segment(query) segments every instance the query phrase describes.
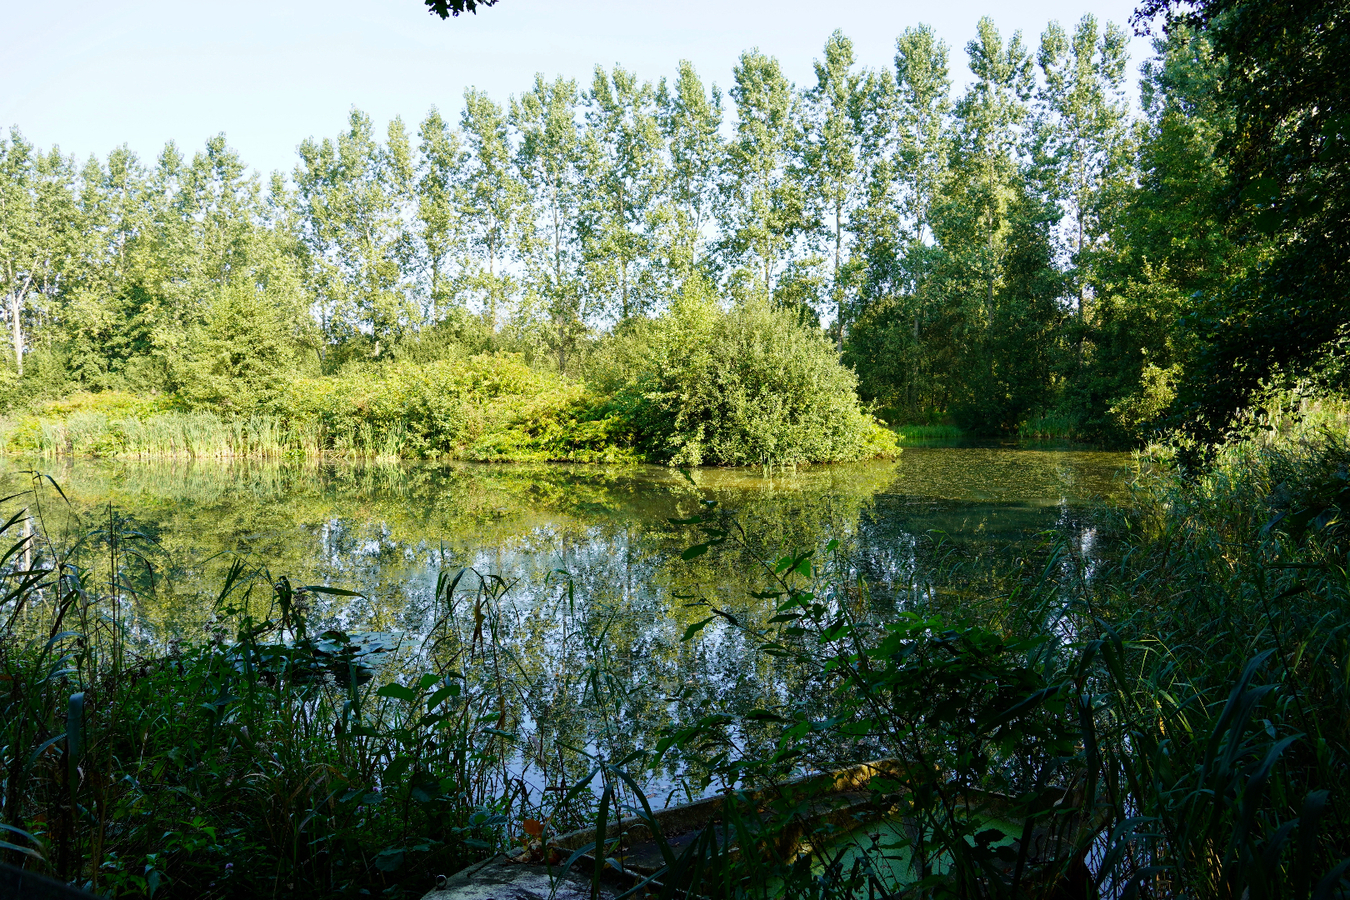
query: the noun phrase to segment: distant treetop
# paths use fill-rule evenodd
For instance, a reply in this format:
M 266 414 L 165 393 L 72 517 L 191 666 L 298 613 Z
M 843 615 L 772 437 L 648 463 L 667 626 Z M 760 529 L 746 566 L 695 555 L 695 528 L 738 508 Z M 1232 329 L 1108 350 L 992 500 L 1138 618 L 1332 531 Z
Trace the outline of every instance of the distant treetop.
M 456 17 L 466 11 L 476 14 L 478 7 L 489 7 L 495 5 L 499 0 L 424 0 L 425 5 L 431 13 L 438 15 L 443 20 L 448 18 L 452 15 Z

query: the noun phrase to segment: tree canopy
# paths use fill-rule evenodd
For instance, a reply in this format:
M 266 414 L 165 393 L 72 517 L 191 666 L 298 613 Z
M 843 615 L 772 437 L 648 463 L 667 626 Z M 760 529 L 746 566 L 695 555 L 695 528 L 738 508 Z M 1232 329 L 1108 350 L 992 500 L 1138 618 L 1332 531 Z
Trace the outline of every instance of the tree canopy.
M 455 111 L 432 109 L 420 123 L 377 123 L 357 109 L 331 135 L 302 140 L 293 172 L 256 176 L 220 135 L 191 155 L 172 143 L 153 161 L 121 148 L 82 163 L 9 130 L 0 140 L 0 289 L 10 346 L 0 384 L 9 405 L 80 390 L 125 390 L 242 411 L 274 398 L 278 381 L 297 374 L 333 378 L 402 361 L 507 353 L 564 378 L 592 383 L 624 344 L 692 292 L 713 297 L 723 313 L 768 307 L 827 334 L 865 401 L 888 422 L 951 422 L 972 431 L 1126 442 L 1181 423 L 1218 428 L 1271 379 L 1319 376 L 1345 339 L 1347 233 L 1345 3 L 1302 2 L 1279 14 L 1257 2 L 1146 5 L 1136 21 L 1163 21 L 1141 79 L 1140 116 L 1130 112 L 1124 31 L 1091 15 L 1030 40 L 983 18 L 963 51 L 975 78 L 961 91 L 951 83 L 952 50 L 922 25 L 898 36 L 892 65 L 859 66 L 847 35 L 830 35 L 805 86 L 792 84 L 779 60 L 754 49 L 741 55 L 725 90 L 705 83 L 690 64 L 653 83 L 620 66 L 596 69 L 587 84 L 542 76 L 505 100 L 471 88 Z
M 424 0 L 424 4 L 430 12 L 444 20 L 452 16 L 458 17 L 463 11 L 476 14 L 478 7 L 490 7 L 495 5 L 499 0 Z

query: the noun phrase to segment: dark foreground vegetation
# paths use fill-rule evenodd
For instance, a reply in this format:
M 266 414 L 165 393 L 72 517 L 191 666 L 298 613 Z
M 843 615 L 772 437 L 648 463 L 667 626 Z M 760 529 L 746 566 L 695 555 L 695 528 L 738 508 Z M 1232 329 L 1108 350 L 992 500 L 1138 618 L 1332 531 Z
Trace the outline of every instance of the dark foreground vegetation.
M 306 626 L 314 591 L 237 567 L 220 589 L 214 639 L 162 645 L 134 637 L 126 611 L 136 589 L 135 538 L 108 527 L 93 534 L 117 577 L 100 582 L 34 547 L 19 517 L 9 523 L 0 665 L 0 739 L 5 857 L 115 896 L 322 896 L 366 893 L 419 894 L 443 874 L 494 849 L 526 848 L 548 835 L 643 809 L 638 788 L 648 771 L 676 766 L 697 784 L 746 789 L 775 783 L 797 771 L 886 756 L 902 760 L 904 775 L 874 784 L 912 825 L 881 840 L 855 837 L 847 854 L 816 834 L 814 854 L 774 837 L 798 821 L 797 805 L 753 813 L 730 796 L 728 833 L 708 833 L 660 876 L 668 895 L 851 897 L 895 888 L 893 871 L 905 871 L 914 896 L 1343 896 L 1350 709 L 1346 563 L 1350 409 L 1343 402 L 1283 396 L 1217 448 L 1205 468 L 1187 470 L 1168 446 L 1140 457 L 1132 507 L 1112 518 L 1113 551 L 1089 558 L 1053 538 L 1009 567 L 949 555 L 887 600 L 850 578 L 846 547 L 830 546 L 766 561 L 762 582 L 778 613 L 766 622 L 731 618 L 715 596 L 684 640 L 719 621 L 781 669 L 805 673 L 791 696 L 758 710 L 708 710 L 671 726 L 657 743 L 617 759 L 569 747 L 533 748 L 509 699 L 511 660 L 494 641 L 503 584 L 469 573 L 441 579 L 439 625 L 413 653 Z M 1010 795 L 1031 829 L 1063 835 L 1054 852 L 1019 859 L 959 802 L 968 787 Z M 566 688 L 619 711 L 629 675 L 607 664 L 604 630 L 576 631 L 594 662 Z M 708 543 L 737 540 L 734 524 L 712 508 L 688 527 L 694 559 Z M 507 763 L 522 752 L 540 757 L 554 793 L 529 791 Z M 728 840 L 763 851 L 728 856 Z

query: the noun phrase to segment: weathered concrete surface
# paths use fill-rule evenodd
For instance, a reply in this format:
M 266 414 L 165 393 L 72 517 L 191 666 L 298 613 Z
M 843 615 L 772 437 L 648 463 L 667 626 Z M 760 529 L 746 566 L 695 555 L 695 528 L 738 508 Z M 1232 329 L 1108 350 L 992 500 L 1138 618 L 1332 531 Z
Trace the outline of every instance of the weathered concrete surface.
M 582 875 L 555 867 L 551 870 L 545 866 L 517 863 L 504 856 L 498 856 L 463 870 L 450 878 L 439 888 L 425 895 L 423 900 L 591 900 L 591 882 Z M 602 900 L 613 900 L 616 894 L 602 884 L 599 896 Z

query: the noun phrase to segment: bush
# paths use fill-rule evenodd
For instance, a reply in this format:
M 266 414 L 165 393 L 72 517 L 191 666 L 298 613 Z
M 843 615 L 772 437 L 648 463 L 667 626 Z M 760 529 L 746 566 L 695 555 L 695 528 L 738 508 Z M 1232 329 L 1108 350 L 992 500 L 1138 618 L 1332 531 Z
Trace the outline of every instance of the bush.
M 653 326 L 644 369 L 616 393 L 615 406 L 632 427 L 637 442 L 649 458 L 677 465 L 741 465 L 790 466 L 804 463 L 854 460 L 896 453 L 895 437 L 858 405 L 855 375 L 840 364 L 836 352 L 822 332 L 801 325 L 792 313 L 752 301 L 725 313 L 706 297 L 685 296 Z
M 596 407 L 581 384 L 533 370 L 516 356 L 483 354 L 461 359 L 443 359 L 424 364 L 400 362 L 375 369 L 291 382 L 278 400 L 278 414 L 290 423 L 292 432 L 309 428 L 318 451 L 361 451 L 373 447 L 390 456 L 452 457 L 482 460 L 556 460 L 613 461 L 627 457 L 622 446 L 610 446 L 619 433 Z

